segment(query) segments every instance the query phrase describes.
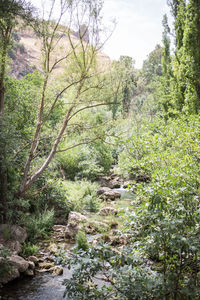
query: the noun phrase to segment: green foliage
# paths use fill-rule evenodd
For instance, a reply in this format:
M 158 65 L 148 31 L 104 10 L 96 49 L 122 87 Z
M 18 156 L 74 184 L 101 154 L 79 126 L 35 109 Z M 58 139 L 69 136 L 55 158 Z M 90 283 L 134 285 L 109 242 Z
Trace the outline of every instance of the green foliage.
M 86 235 L 84 231 L 80 230 L 77 235 L 76 237 L 77 249 L 80 250 L 80 249 L 84 251 L 87 251 L 89 247 L 87 240 Z
M 30 256 L 35 255 L 38 253 L 39 249 L 39 248 L 37 245 L 33 244 L 32 244 L 28 242 L 29 243 L 24 243 L 23 248 L 23 250 L 21 254 L 22 256 L 26 257 Z
M 129 238 L 129 245 L 118 252 L 105 245 L 99 245 L 93 249 L 89 249 L 88 254 L 79 253 L 69 264 L 74 263 L 79 265 L 74 271 L 71 281 L 65 281 L 67 289 L 66 294 L 73 296 L 77 299 L 81 299 L 81 292 L 84 296 L 88 292 L 88 299 L 100 299 L 112 297 L 119 299 L 182 299 L 186 300 L 193 299 L 198 300 L 200 296 L 200 279 L 199 275 L 200 249 L 200 200 L 199 196 L 200 178 L 200 145 L 199 135 L 200 125 L 199 116 L 190 116 L 190 118 L 183 118 L 176 120 L 169 120 L 167 124 L 162 120 L 146 127 L 140 137 L 136 134 L 126 141 L 127 153 L 129 161 L 129 167 L 128 171 L 137 170 L 149 175 L 150 179 L 148 183 L 134 182 L 137 197 L 132 204 L 132 210 L 126 212 L 123 218 L 125 227 L 123 231 Z M 104 286 L 100 289 L 95 283 L 95 275 L 103 274 L 110 284 Z
M 65 188 L 68 200 L 72 203 L 73 207 L 73 210 L 81 212 L 84 210 L 87 210 L 91 212 L 97 212 L 99 209 L 101 204 L 101 200 L 97 197 L 97 193 L 98 184 L 96 183 L 92 183 L 88 181 L 84 180 L 85 181 L 77 181 L 73 182 L 69 181 L 66 181 L 63 183 Z
M 71 180 L 84 178 L 90 180 L 94 180 L 108 172 L 113 162 L 113 159 L 111 153 L 111 147 L 105 144 L 101 141 L 97 141 L 89 145 L 85 145 L 81 147 L 76 147 L 65 152 L 57 154 L 57 160 L 59 165 L 64 171 L 66 178 Z
M 29 216 L 27 219 L 26 227 L 28 236 L 28 240 L 31 242 L 33 242 L 40 238 L 47 238 L 49 235 L 53 225 L 54 221 L 54 211 L 52 210 L 44 210 L 43 212 L 39 213 L 36 215 Z
M 8 258 L 10 255 L 10 253 L 9 248 L 5 247 L 3 247 L 0 251 L 0 276 L 3 277 L 10 272 L 11 268 L 11 267 L 8 262 Z
M 200 85 L 199 81 L 200 69 L 200 54 L 199 39 L 200 29 L 199 22 L 200 6 L 198 1 L 192 0 L 187 1 L 183 0 L 178 1 L 170 1 L 172 12 L 174 19 L 174 29 L 176 38 L 175 51 L 175 55 L 172 59 L 169 52 L 170 46 L 170 40 L 168 35 L 169 29 L 165 16 L 164 23 L 164 31 L 163 40 L 164 46 L 162 54 L 163 78 L 163 95 L 162 95 L 165 114 L 166 118 L 172 116 L 177 115 L 181 112 L 188 113 L 198 113 L 200 108 Z

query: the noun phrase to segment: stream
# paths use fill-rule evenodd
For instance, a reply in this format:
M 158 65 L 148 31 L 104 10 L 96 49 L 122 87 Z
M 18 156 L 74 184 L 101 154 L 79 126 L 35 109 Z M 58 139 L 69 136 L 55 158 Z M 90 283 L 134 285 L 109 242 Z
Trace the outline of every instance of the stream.
M 57 276 L 46 272 L 38 275 L 32 278 L 28 277 L 22 277 L 6 285 L 0 292 L 0 300 L 59 300 L 63 299 L 63 295 L 65 288 L 62 284 L 63 280 L 71 277 L 73 270 L 68 270 L 68 268 L 64 266 L 63 271 L 63 275 Z M 128 191 L 122 188 L 118 188 L 113 190 L 120 191 L 121 196 L 121 200 L 125 199 L 132 200 L 134 199 L 134 194 L 130 191 Z M 88 241 L 91 242 L 98 235 L 88 235 Z M 74 245 L 70 244 L 66 244 L 66 248 L 73 248 Z M 98 283 L 100 286 L 101 284 L 99 281 Z M 66 297 L 65 299 L 70 299 Z

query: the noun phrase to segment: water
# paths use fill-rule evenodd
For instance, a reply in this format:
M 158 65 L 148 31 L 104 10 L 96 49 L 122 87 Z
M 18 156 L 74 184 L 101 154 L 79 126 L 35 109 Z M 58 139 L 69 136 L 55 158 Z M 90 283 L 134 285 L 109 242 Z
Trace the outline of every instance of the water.
M 33 278 L 24 277 L 23 279 L 21 278 L 10 283 L 5 287 L 3 289 L 1 294 L 3 300 L 55 300 L 59 300 L 63 299 L 63 295 L 65 288 L 62 284 L 64 279 L 70 279 L 72 271 L 65 267 L 64 269 L 63 275 L 58 276 L 54 276 L 51 274 L 46 273 L 41 275 L 38 275 Z
M 125 199 L 130 200 L 134 200 L 135 198 L 135 194 L 130 190 L 126 189 L 122 187 L 118 188 L 114 188 L 113 190 L 119 192 L 121 195 L 120 199 L 123 200 Z
M 55 276 L 49 273 L 44 273 L 36 276 L 32 278 L 27 277 L 21 278 L 10 283 L 3 288 L 0 292 L 0 300 L 59 300 L 63 299 L 63 295 L 66 288 L 62 285 L 63 279 L 70 279 L 73 271 L 65 267 L 64 270 L 63 275 Z M 121 187 L 113 190 L 120 192 L 121 196 L 120 200 L 134 200 L 135 196 L 134 193 L 129 190 L 125 189 Z M 91 242 L 102 234 L 97 234 L 95 235 L 87 235 L 88 241 Z M 100 280 L 96 283 L 100 286 L 103 284 Z M 72 249 L 74 245 L 70 244 L 67 248 Z M 69 299 L 68 297 L 64 299 Z

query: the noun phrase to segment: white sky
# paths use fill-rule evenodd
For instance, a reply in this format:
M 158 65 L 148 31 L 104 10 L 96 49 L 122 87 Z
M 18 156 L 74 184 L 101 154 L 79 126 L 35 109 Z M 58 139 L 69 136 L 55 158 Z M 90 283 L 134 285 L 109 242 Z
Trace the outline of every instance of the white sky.
M 166 0 L 104 0 L 104 4 L 103 15 L 106 21 L 115 18 L 117 22 L 117 26 L 110 39 L 109 39 L 104 47 L 103 52 L 108 55 L 112 59 L 119 59 L 120 55 L 127 55 L 132 57 L 136 62 L 135 67 L 140 68 L 144 59 L 146 59 L 148 54 L 155 48 L 156 44 L 161 43 L 162 37 L 162 19 L 164 14 L 169 12 L 169 8 L 167 7 Z M 30 0 L 35 5 L 41 3 L 41 0 Z M 47 4 L 51 0 L 46 0 Z

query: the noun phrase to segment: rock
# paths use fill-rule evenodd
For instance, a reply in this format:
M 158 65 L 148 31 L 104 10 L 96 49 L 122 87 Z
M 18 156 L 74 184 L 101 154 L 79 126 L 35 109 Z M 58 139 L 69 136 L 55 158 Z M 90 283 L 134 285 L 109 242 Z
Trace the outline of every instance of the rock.
M 125 181 L 123 184 L 123 188 L 128 188 L 128 186 L 132 183 L 129 181 Z
M 108 192 L 112 190 L 108 187 L 101 187 L 97 190 L 97 194 L 100 195 L 105 194 L 103 193 Z
M 33 277 L 34 275 L 34 270 L 33 269 L 30 269 L 26 270 L 24 274 L 27 276 Z
M 44 263 L 39 263 L 39 268 L 46 270 L 48 270 L 54 267 L 54 264 L 52 263 L 46 262 L 42 262 Z
M 31 261 L 28 261 L 29 267 L 29 269 L 34 270 L 35 268 L 35 263 Z
M 57 245 L 55 244 L 51 244 L 48 248 L 48 250 L 51 252 L 49 253 L 55 254 L 58 250 Z
M 18 272 L 24 272 L 28 269 L 29 265 L 29 264 L 26 260 L 21 257 L 17 255 L 13 255 L 9 257 L 8 260 L 9 264 L 15 267 L 20 271 Z
M 108 183 L 108 187 L 112 189 L 115 188 L 120 188 L 121 184 L 121 180 L 119 179 L 117 178 L 119 177 L 115 178 L 109 181 Z
M 105 200 L 115 200 L 116 198 L 120 198 L 121 194 L 120 193 L 116 191 L 111 190 L 109 191 L 108 191 L 103 194 L 102 195 L 104 199 L 105 197 Z
M 18 241 L 19 243 L 23 243 L 26 240 L 27 236 L 26 230 L 20 226 L 16 225 L 2 224 L 0 224 L 0 237 L 4 238 L 5 240 Z
M 30 256 L 29 255 L 28 260 L 32 262 L 36 265 L 38 264 L 38 258 L 35 256 Z
M 53 272 L 55 275 L 59 275 L 58 276 L 63 274 L 63 268 L 60 266 L 55 266 Z
M 106 224 L 102 222 L 94 221 L 92 222 L 87 224 L 84 228 L 86 233 L 90 234 L 94 234 L 99 232 L 106 231 L 109 229 L 109 226 Z
M 111 214 L 113 215 L 117 215 L 118 211 L 118 210 L 112 207 L 105 207 L 101 209 L 99 213 L 99 214 L 103 216 L 107 216 Z
M 22 246 L 19 241 L 7 241 L 5 244 L 5 246 L 9 248 L 10 252 L 13 254 L 17 254 L 21 252 L 23 247 Z
M 75 239 L 76 236 L 78 232 L 81 228 L 80 224 L 79 224 L 75 222 L 71 222 L 67 224 L 69 225 L 67 226 L 64 234 L 66 239 Z
M 13 267 L 11 267 L 9 271 L 10 272 L 8 272 L 0 277 L 0 283 L 2 284 L 6 284 L 11 281 L 15 279 L 20 277 L 20 273 L 18 269 L 19 268 Z
M 53 228 L 54 231 L 59 232 L 64 232 L 66 227 L 67 226 L 61 225 L 54 225 Z
M 77 212 L 72 211 L 69 213 L 68 222 L 69 223 L 74 222 L 79 223 L 88 221 L 87 220 L 87 218 L 83 215 Z

